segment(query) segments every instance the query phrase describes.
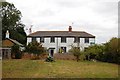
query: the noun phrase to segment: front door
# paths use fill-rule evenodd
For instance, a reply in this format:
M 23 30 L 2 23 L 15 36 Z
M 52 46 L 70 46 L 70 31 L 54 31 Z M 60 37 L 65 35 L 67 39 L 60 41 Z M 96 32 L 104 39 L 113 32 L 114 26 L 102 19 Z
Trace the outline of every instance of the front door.
M 50 49 L 50 56 L 53 57 L 54 51 L 54 49 Z

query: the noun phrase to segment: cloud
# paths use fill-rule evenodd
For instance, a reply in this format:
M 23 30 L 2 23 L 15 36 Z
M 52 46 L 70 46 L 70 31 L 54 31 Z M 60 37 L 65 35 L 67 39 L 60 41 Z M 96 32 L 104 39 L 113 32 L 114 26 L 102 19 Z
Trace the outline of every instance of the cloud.
M 22 16 L 22 21 L 26 26 L 28 29 L 30 25 L 33 25 L 33 31 L 44 30 L 68 30 L 68 26 L 73 24 L 72 23 L 72 22 L 74 23 L 73 26 L 73 30 L 79 31 L 77 30 L 79 30 L 88 32 L 96 36 L 96 42 L 98 43 L 102 43 L 107 41 L 112 37 L 113 37 L 117 36 L 118 32 L 117 33 L 118 29 L 118 1 L 120 0 L 23 0 L 6 0 L 13 3 L 14 3 L 17 8 L 22 12 L 23 18 Z

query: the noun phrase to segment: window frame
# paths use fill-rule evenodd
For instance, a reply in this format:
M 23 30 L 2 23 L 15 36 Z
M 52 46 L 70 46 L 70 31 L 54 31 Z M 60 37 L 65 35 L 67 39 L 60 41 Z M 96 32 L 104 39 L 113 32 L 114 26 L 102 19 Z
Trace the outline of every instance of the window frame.
M 61 37 L 61 43 L 66 43 L 66 37 Z
M 32 37 L 32 42 L 33 42 L 37 41 L 36 37 Z
M 55 37 L 50 37 L 50 43 L 55 43 Z
M 89 38 L 85 38 L 84 41 L 85 39 L 84 43 L 89 43 Z
M 78 37 L 74 37 L 74 43 L 78 43 L 79 42 L 80 44 L 80 38 Z
M 44 43 L 44 37 L 40 37 L 40 42 L 43 43 Z

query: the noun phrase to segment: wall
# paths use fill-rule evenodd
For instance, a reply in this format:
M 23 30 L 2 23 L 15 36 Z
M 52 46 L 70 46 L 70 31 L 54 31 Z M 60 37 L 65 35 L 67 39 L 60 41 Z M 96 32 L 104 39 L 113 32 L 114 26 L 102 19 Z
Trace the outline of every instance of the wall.
M 95 38 L 89 38 L 89 43 L 84 43 L 85 39 L 86 38 L 80 38 L 80 43 L 74 43 L 74 38 L 70 37 L 66 38 L 66 43 L 61 43 L 61 38 L 59 37 L 55 37 L 55 43 L 51 43 L 50 41 L 50 37 L 45 37 L 44 39 L 44 43 L 42 43 L 44 48 L 45 46 L 47 49 L 51 48 L 55 48 L 54 52 L 56 53 L 60 50 L 58 49 L 62 47 L 67 47 L 66 51 L 68 52 L 70 48 L 71 50 L 71 45 L 73 45 L 77 47 L 78 45 L 82 51 L 83 50 L 85 49 L 83 48 L 90 46 L 92 41 L 94 43 L 95 42 Z M 32 41 L 32 40 L 29 36 L 27 39 L 27 44 Z M 37 41 L 40 42 L 40 38 L 36 38 Z

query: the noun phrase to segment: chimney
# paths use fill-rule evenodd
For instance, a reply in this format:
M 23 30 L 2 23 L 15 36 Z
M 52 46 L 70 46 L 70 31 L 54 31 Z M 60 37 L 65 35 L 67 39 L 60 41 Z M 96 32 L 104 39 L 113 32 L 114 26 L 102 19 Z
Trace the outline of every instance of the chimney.
M 70 25 L 69 27 L 69 32 L 71 32 L 72 31 L 72 27 Z
M 6 38 L 9 38 L 9 31 L 7 29 L 6 34 Z

